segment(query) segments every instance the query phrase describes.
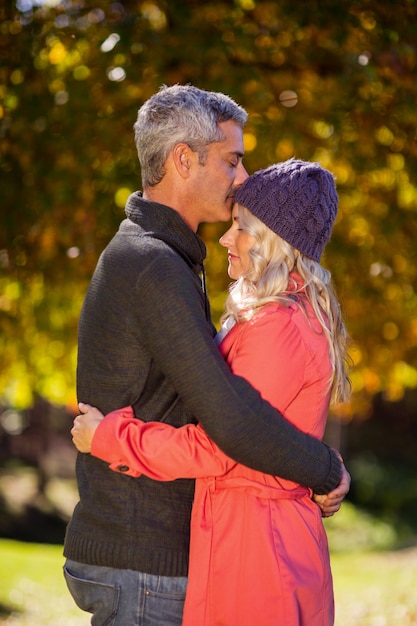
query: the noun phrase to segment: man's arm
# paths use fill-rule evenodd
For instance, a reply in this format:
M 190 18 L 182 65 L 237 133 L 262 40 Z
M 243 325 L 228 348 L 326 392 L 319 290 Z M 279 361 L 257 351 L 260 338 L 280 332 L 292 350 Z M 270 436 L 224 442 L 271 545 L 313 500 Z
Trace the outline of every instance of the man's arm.
M 211 333 L 211 326 L 205 318 L 203 300 L 195 279 L 181 262 L 175 263 L 162 256 L 149 263 L 137 282 L 137 327 L 142 339 L 161 370 L 171 382 L 189 411 L 199 420 L 207 433 L 226 455 L 243 464 L 258 470 L 292 480 L 310 487 L 318 494 L 328 493 L 339 484 L 342 473 L 342 466 L 336 454 L 325 444 L 301 432 L 291 425 L 242 378 L 232 374 L 214 344 Z

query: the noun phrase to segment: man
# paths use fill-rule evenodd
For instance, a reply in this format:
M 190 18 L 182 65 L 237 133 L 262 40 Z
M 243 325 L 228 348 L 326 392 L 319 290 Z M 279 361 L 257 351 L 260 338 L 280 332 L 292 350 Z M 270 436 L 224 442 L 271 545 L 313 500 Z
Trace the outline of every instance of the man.
M 324 495 L 336 487 L 344 476 L 340 487 L 321 502 L 327 515 L 336 511 L 349 486 L 349 476 L 334 451 L 293 428 L 243 379 L 233 376 L 214 345 L 207 297 L 199 279 L 206 250 L 196 231 L 200 222 L 229 221 L 235 191 L 248 176 L 243 165 L 243 128 L 247 119 L 246 112 L 227 96 L 184 86 L 164 87 L 141 107 L 134 129 L 142 174 L 143 194 L 135 193 L 127 201 L 126 218 L 100 258 L 82 309 L 79 331 L 78 400 L 98 406 L 103 413 L 131 404 L 137 416 L 178 426 L 198 419 L 212 439 L 232 458 L 255 469 L 297 481 Z M 110 471 L 105 463 L 82 453 L 76 461 L 80 499 L 67 530 L 65 545 L 67 583 L 79 607 L 93 613 L 92 624 L 180 626 L 187 579 L 189 528 L 194 482 L 186 479 L 163 483 L 142 477 L 135 479 Z

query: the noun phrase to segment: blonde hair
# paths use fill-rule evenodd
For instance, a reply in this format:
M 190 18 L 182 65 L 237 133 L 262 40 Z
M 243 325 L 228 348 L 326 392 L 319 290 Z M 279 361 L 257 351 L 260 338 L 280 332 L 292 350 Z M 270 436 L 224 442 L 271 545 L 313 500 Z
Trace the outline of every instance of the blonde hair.
M 329 385 L 332 391 L 332 403 L 348 401 L 352 388 L 346 371 L 351 363 L 347 349 L 349 337 L 343 321 L 340 306 L 331 282 L 331 274 L 317 262 L 304 255 L 275 233 L 240 204 L 238 208 L 240 228 L 255 238 L 256 242 L 249 253 L 252 263 L 251 268 L 240 276 L 238 280 L 231 285 L 222 320 L 232 317 L 238 322 L 247 321 L 264 305 L 271 302 L 277 302 L 284 307 L 294 303 L 293 294 L 302 292 L 312 307 L 319 323 L 328 341 L 332 372 Z M 304 282 L 301 288 L 291 274 L 298 273 Z M 298 305 L 303 308 L 302 299 L 298 299 Z

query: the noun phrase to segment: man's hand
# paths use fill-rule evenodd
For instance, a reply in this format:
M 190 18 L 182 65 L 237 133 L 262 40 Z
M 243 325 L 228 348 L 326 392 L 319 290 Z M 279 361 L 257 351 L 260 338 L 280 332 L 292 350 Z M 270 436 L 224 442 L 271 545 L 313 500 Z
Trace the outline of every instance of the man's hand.
M 82 414 L 77 416 L 74 420 L 74 425 L 71 430 L 72 440 L 75 446 L 80 452 L 87 453 L 91 452 L 91 444 L 95 431 L 97 427 L 104 417 L 102 413 L 98 409 L 87 404 L 79 403 L 79 409 Z
M 342 461 L 342 477 L 338 486 L 327 495 L 319 495 L 313 494 L 313 500 L 320 508 L 322 512 L 322 517 L 330 517 L 340 509 L 342 502 L 350 488 L 351 478 Z

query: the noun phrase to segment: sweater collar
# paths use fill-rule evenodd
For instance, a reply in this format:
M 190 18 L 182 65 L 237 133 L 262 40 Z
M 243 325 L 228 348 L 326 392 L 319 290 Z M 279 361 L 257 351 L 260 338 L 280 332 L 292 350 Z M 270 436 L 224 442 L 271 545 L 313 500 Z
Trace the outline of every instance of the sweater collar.
M 147 234 L 163 241 L 178 252 L 181 256 L 186 257 L 193 266 L 198 266 L 202 264 L 206 256 L 206 246 L 200 237 L 192 231 L 178 213 L 168 206 L 144 199 L 141 191 L 137 191 L 130 195 L 127 201 L 125 212 L 128 219 L 142 227 Z

